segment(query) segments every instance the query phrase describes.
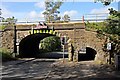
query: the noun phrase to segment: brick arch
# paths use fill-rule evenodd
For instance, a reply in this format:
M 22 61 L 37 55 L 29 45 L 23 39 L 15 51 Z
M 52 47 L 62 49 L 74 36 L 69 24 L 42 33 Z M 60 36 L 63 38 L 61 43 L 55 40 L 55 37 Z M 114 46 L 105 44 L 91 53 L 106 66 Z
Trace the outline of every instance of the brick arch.
M 38 33 L 36 34 L 32 34 L 27 36 L 20 41 L 19 48 L 19 56 L 22 57 L 36 57 L 36 56 L 39 52 L 39 44 L 41 40 L 47 37 L 52 36 L 56 36 L 51 34 L 45 33 Z

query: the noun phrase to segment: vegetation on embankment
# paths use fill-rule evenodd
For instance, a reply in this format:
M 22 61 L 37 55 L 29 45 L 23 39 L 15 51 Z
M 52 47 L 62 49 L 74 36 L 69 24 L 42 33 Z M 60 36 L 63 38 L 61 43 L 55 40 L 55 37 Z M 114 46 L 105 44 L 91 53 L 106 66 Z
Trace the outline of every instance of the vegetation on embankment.
M 105 27 L 106 23 L 104 22 L 87 22 L 85 23 L 86 29 L 86 30 L 90 31 L 94 31 L 103 30 L 106 26 Z
M 12 52 L 11 54 L 9 50 L 8 52 L 8 50 L 4 48 L 0 48 L 0 60 L 1 58 L 3 62 L 8 61 L 15 60 L 17 59 L 13 57 L 12 54 Z
M 0 31 L 4 30 L 6 27 L 5 25 L 0 25 Z
M 109 8 L 109 13 L 110 15 L 107 20 L 103 21 L 105 22 L 95 23 L 91 23 L 87 22 L 86 25 L 86 30 L 90 30 L 95 31 L 97 32 L 97 36 L 102 39 L 104 38 L 102 37 L 106 37 L 103 39 L 107 39 L 105 40 L 106 42 L 105 41 L 103 49 L 107 54 L 108 50 L 107 47 L 107 43 L 111 43 L 111 50 L 109 50 L 110 54 L 110 58 L 115 58 L 114 55 L 120 55 L 120 11 L 117 11 L 112 8 L 110 10 Z

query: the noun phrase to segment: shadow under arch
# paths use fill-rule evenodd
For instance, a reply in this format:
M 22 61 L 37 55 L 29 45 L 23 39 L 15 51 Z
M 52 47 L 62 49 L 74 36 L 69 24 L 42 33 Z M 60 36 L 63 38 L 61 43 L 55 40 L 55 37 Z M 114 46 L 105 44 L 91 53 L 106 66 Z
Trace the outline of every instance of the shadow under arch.
M 19 57 L 20 57 L 24 58 L 22 57 L 27 58 L 31 58 L 36 57 L 36 56 L 39 52 L 39 44 L 41 40 L 47 37 L 53 36 L 57 36 L 52 34 L 46 33 L 35 33 L 37 34 L 33 34 L 29 35 L 21 40 L 20 44 L 19 45 Z
M 90 47 L 86 47 L 86 54 L 80 54 L 78 55 L 78 59 L 79 61 L 83 61 L 94 60 L 97 53 L 98 52 L 94 49 Z

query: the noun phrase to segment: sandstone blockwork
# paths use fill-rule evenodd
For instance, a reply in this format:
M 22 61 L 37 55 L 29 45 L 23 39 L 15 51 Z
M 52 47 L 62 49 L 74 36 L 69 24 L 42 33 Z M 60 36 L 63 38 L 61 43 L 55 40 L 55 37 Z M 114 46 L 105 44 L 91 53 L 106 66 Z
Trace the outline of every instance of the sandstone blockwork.
M 13 38 L 14 34 L 13 31 L 4 31 L 6 32 L 2 32 L 2 43 L 1 47 L 3 48 L 7 48 L 8 50 L 12 52 L 13 51 L 13 47 L 14 43 L 13 42 Z
M 71 43 L 73 44 L 75 51 L 76 52 L 77 52 L 81 49 L 87 47 L 94 49 L 97 53 L 95 56 L 95 60 L 99 60 L 105 62 L 105 60 L 106 60 L 104 56 L 105 56 L 105 54 L 103 50 L 102 51 L 103 45 L 105 40 L 104 39 L 100 39 L 96 37 L 97 32 L 96 34 L 96 32 L 87 31 L 84 29 L 75 29 L 71 30 L 54 30 L 62 35 L 59 36 L 67 36 L 67 40 L 71 39 Z M 4 47 L 11 50 L 12 52 L 13 48 L 13 31 L 5 31 L 7 32 L 3 32 L 2 41 L 2 47 Z M 19 42 L 25 37 L 28 35 L 29 35 L 29 31 L 21 31 L 23 32 L 18 31 L 17 34 L 17 39 L 18 37 L 17 41 Z
M 61 30 L 57 31 L 62 34 L 63 37 L 64 35 L 68 37 L 71 41 L 71 42 L 74 46 L 76 56 L 77 54 L 78 56 L 77 52 L 81 49 L 88 47 L 96 51 L 97 54 L 95 56 L 95 61 L 104 62 L 106 63 L 106 57 L 103 57 L 106 55 L 104 51 L 103 50 L 103 45 L 105 41 L 104 39 L 98 39 L 100 38 L 96 37 L 97 33 L 95 32 L 87 31 L 84 29 L 76 29 L 72 30 L 68 30 L 62 31 L 63 30 L 59 31 Z M 73 56 L 71 54 L 71 52 L 69 56 Z M 76 59 L 78 60 L 77 57 Z M 67 48 L 69 49 L 69 47 Z M 69 52 L 71 51 L 67 51 Z

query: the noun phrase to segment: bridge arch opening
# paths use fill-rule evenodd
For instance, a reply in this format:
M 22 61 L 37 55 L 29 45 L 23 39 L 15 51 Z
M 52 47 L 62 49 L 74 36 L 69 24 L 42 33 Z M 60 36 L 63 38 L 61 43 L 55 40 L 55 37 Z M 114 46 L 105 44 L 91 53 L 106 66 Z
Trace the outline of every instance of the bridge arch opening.
M 94 60 L 97 53 L 98 52 L 94 49 L 90 47 L 86 47 L 86 52 L 82 54 L 79 54 L 78 57 L 79 61 L 83 61 Z
M 40 51 L 39 52 L 39 47 L 40 41 L 47 37 L 54 36 L 55 36 L 55 35 L 47 33 L 35 33 L 37 34 L 33 34 L 29 35 L 21 40 L 21 41 L 19 45 L 19 57 L 28 58 L 32 58 L 37 56 L 37 55 Z

